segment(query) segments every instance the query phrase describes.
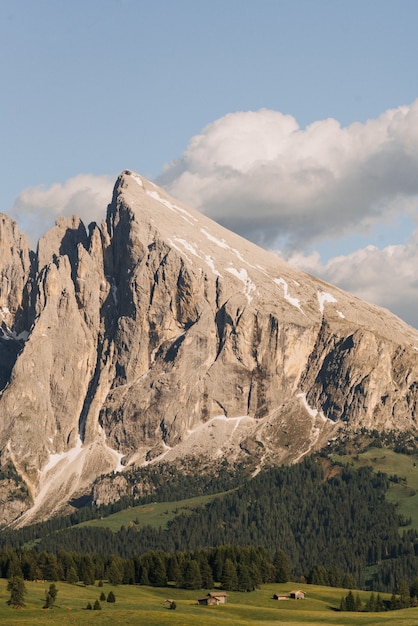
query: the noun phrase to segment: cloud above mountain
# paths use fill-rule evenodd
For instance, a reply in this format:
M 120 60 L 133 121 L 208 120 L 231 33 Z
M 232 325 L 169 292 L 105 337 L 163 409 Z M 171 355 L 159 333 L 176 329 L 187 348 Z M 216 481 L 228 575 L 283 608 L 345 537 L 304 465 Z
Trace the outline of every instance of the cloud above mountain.
M 176 197 L 190 204 L 231 229 L 264 246 L 292 249 L 302 249 L 326 238 L 340 238 L 348 234 L 369 230 L 381 219 L 396 212 L 410 212 L 417 207 L 418 181 L 418 100 L 412 105 L 387 111 L 377 119 L 362 124 L 357 122 L 343 129 L 335 119 L 319 120 L 302 130 L 292 116 L 269 110 L 232 113 L 206 126 L 199 135 L 193 136 L 182 156 L 168 165 L 157 181 Z
M 32 246 L 36 246 L 37 241 L 49 228 L 53 226 L 56 218 L 60 216 L 70 216 L 75 213 L 83 220 L 86 225 L 93 221 L 101 222 L 105 218 L 107 204 L 111 201 L 114 177 L 104 176 L 96 176 L 88 174 L 81 174 L 61 183 L 56 183 L 49 187 L 39 186 L 26 188 L 16 198 L 12 209 L 9 213 L 11 217 L 18 221 L 20 228 L 28 237 Z

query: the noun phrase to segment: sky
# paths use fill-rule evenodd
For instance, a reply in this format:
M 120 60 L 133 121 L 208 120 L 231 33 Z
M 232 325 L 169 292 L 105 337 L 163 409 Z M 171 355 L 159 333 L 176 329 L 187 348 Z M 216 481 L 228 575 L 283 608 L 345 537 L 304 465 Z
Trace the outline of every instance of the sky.
M 117 174 L 128 168 L 156 182 L 177 198 L 310 273 L 392 311 L 418 329 L 418 69 L 418 0 L 133 0 L 0 0 L 0 71 L 2 94 L 0 101 L 0 211 L 14 218 L 34 246 L 59 215 L 76 213 L 86 222 L 103 220 Z

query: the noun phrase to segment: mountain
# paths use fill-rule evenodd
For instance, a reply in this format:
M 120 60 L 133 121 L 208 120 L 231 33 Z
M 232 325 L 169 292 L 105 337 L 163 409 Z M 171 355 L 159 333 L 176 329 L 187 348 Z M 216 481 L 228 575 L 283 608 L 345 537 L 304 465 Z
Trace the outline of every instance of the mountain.
M 0 466 L 0 524 L 16 521 L 20 525 L 52 515 L 72 499 L 89 491 L 96 477 L 136 465 L 176 460 L 187 455 L 214 459 L 251 457 L 257 465 L 296 462 L 310 452 L 323 447 L 343 429 L 392 429 L 416 432 L 418 389 L 418 332 L 395 316 L 300 271 L 168 196 L 163 190 L 133 172 L 125 171 L 117 180 L 105 222 L 85 227 L 78 217 L 60 218 L 39 242 L 35 254 L 15 223 L 6 216 L 0 215 Z

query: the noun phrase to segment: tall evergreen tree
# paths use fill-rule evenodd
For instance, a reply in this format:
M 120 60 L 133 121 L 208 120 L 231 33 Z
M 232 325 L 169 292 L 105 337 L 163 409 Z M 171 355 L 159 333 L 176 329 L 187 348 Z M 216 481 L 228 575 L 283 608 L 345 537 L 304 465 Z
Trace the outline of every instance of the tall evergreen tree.
M 77 572 L 75 568 L 75 567 L 72 566 L 68 569 L 65 581 L 71 584 L 76 584 L 79 580 Z
M 166 566 L 162 556 L 161 552 L 153 552 L 152 555 L 152 564 L 150 569 L 148 573 L 150 584 L 161 587 L 166 586 L 167 582 Z
M 189 589 L 198 589 L 202 588 L 202 581 L 200 569 L 198 561 L 194 559 L 187 559 L 184 564 L 182 580 L 182 588 Z
M 10 592 L 10 597 L 6 603 L 14 607 L 25 607 L 24 598 L 26 594 L 26 589 L 23 578 L 19 576 L 12 576 L 8 581 L 7 587 L 7 591 Z
M 110 563 L 107 569 L 107 576 L 109 584 L 114 585 L 122 584 L 124 572 L 124 565 L 123 561 L 120 557 L 112 556 Z
M 277 549 L 274 558 L 273 563 L 275 570 L 275 582 L 279 583 L 283 583 L 287 582 L 290 578 L 290 564 L 289 559 L 286 553 L 282 549 Z
M 346 610 L 349 611 L 353 611 L 357 610 L 355 608 L 356 604 L 354 595 L 351 590 L 350 590 L 345 599 Z
M 238 586 L 237 570 L 235 565 L 231 558 L 226 558 L 225 560 L 223 569 L 220 581 L 223 589 L 232 591 L 237 590 Z
M 253 588 L 253 584 L 249 568 L 245 562 L 241 563 L 238 563 L 237 570 L 237 590 L 245 592 L 252 591 L 254 587 Z

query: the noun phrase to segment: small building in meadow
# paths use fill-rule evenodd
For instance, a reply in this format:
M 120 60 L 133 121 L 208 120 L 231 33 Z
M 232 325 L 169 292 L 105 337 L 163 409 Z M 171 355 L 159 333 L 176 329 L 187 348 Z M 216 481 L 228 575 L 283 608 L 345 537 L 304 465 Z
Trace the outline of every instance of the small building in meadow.
M 207 594 L 207 596 L 198 599 L 198 605 L 214 605 L 225 604 L 227 600 L 227 594 L 223 592 L 212 592 Z
M 275 594 L 273 596 L 275 600 L 286 600 L 293 599 L 300 600 L 305 598 L 305 595 L 303 591 L 299 590 L 292 590 L 287 594 L 283 593 Z
M 274 594 L 274 596 L 273 596 L 275 600 L 281 600 L 279 601 L 285 600 L 289 600 L 289 595 L 287 594 Z
M 171 609 L 174 602 L 174 600 L 170 599 L 166 599 L 164 603 L 164 607 L 166 608 L 170 608 Z

